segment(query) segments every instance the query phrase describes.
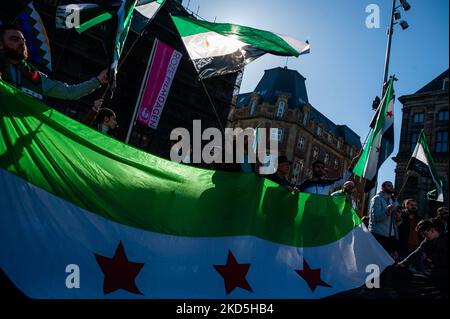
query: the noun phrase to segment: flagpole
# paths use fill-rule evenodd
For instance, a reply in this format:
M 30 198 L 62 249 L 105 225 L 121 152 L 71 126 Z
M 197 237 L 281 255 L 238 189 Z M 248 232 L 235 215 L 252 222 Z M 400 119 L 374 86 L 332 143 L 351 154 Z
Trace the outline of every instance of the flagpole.
M 406 177 L 405 180 L 404 178 L 403 184 L 398 194 L 397 195 L 397 199 L 399 199 L 402 194 L 403 191 L 405 187 L 410 176 L 410 170 L 407 170 L 406 175 L 405 173 Z M 406 167 L 408 167 L 411 160 L 411 158 L 409 162 L 408 161 L 408 166 Z
M 140 92 L 136 103 L 130 123 L 125 141 L 126 144 L 130 144 L 129 143 L 133 129 L 136 124 L 136 116 L 142 99 L 143 95 L 144 88 L 147 82 L 148 73 L 154 57 L 155 51 L 156 46 L 159 40 L 156 37 L 155 40 L 153 44 L 152 50 L 148 60 L 146 69 L 143 80 L 141 84 Z
M 138 41 L 142 36 L 147 34 L 148 33 L 146 29 L 144 29 L 138 36 L 134 41 L 124 57 L 118 67 L 118 71 L 122 65 L 127 58 L 130 52 L 131 52 Z M 146 25 L 146 27 L 150 24 L 157 15 L 165 3 L 165 1 L 163 4 L 159 6 L 153 16 L 150 20 Z

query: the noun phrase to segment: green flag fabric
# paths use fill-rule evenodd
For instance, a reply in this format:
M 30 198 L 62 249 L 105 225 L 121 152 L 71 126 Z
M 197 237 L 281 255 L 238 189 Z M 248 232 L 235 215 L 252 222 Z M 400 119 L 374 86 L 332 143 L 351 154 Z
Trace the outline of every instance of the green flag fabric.
M 200 169 L 172 162 L 144 152 L 100 133 L 52 109 L 0 80 L 0 267 L 17 287 L 31 298 L 221 298 L 230 295 L 236 298 L 321 298 L 364 285 L 367 276 L 366 266 L 377 263 L 381 271 L 393 261 L 369 233 L 345 198 L 308 194 L 292 194 L 279 185 L 254 174 L 230 173 Z M 81 289 L 68 289 L 65 270 L 70 265 L 77 265 L 81 270 Z M 234 267 L 239 268 L 239 280 L 234 282 L 227 271 Z

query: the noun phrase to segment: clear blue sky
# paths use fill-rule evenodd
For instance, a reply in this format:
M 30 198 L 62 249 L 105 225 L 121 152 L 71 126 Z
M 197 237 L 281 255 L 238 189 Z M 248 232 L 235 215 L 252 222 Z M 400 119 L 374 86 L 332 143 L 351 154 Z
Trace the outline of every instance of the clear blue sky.
M 200 5 L 199 15 L 205 20 L 240 24 L 289 35 L 301 40 L 309 40 L 311 45 L 311 53 L 297 58 L 289 58 L 288 67 L 297 70 L 307 79 L 306 84 L 310 103 L 337 124 L 346 124 L 361 136 L 363 143 L 369 131 L 368 125 L 373 114 L 371 110 L 372 99 L 381 92 L 386 44 L 386 33 L 392 4 L 392 0 L 282 0 L 272 1 L 250 0 L 190 0 L 189 9 L 195 12 Z M 394 33 L 390 69 L 390 74 L 395 74 L 399 80 L 395 85 L 397 97 L 415 92 L 449 67 L 449 0 L 408 0 L 412 7 L 408 12 L 401 11 L 402 19 L 407 20 L 410 26 L 407 30 L 402 30 L 397 24 Z M 286 58 L 266 55 L 246 67 L 240 93 L 253 91 L 266 69 L 285 65 Z M 366 29 L 365 21 L 368 14 L 365 10 L 368 4 L 377 4 L 380 8 L 381 21 L 379 29 Z M 395 139 L 396 147 L 392 156 L 397 154 L 402 114 L 400 101 L 395 102 Z M 394 180 L 395 163 L 389 158 L 380 170 L 379 180 Z M 188 6 L 188 0 L 183 0 L 183 6 Z

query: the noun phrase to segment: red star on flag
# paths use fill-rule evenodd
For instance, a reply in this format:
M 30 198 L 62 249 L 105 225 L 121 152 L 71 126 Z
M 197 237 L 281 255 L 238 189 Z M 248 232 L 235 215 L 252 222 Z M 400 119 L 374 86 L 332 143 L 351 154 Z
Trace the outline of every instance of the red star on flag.
M 393 113 L 394 112 L 390 111 L 386 113 L 388 117 L 392 118 L 393 117 Z
M 119 289 L 123 289 L 134 294 L 142 294 L 136 286 L 135 279 L 138 274 L 144 265 L 144 263 L 140 263 L 130 262 L 127 257 L 121 241 L 120 241 L 112 258 L 105 257 L 97 254 L 94 254 L 97 261 L 104 275 L 103 292 L 106 294 L 113 292 Z
M 331 287 L 330 285 L 323 281 L 320 277 L 320 269 L 311 269 L 305 259 L 304 258 L 303 265 L 303 270 L 295 270 L 297 274 L 303 278 L 307 283 L 312 292 L 313 291 L 319 286 L 327 287 Z
M 236 259 L 230 250 L 228 254 L 226 265 L 213 265 L 217 272 L 223 277 L 226 291 L 227 295 L 232 292 L 235 288 L 239 287 L 246 290 L 253 292 L 253 291 L 246 279 L 250 264 L 241 264 L 237 263 Z

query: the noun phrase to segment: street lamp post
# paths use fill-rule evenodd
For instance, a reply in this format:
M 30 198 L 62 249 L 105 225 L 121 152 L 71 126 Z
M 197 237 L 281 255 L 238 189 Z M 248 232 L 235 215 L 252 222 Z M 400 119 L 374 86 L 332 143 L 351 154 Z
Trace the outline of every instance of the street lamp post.
M 392 0 L 392 8 L 390 18 L 390 23 L 387 32 L 388 39 L 387 40 L 387 45 L 385 59 L 384 72 L 383 79 L 382 92 L 381 96 L 383 97 L 385 93 L 386 85 L 388 79 L 389 69 L 390 57 L 392 42 L 392 38 L 394 30 L 394 25 L 399 23 L 403 30 L 408 28 L 408 24 L 405 20 L 401 20 L 401 15 L 398 9 L 402 7 L 404 11 L 408 11 L 411 7 L 409 3 L 405 0 L 399 0 L 400 5 L 396 6 L 397 0 Z M 372 104 L 372 109 L 377 110 L 371 124 L 374 127 L 381 100 L 377 95 Z M 369 198 L 372 198 L 376 193 L 377 186 L 368 192 Z M 369 205 L 367 208 L 369 209 Z
M 390 18 L 390 24 L 388 28 L 387 33 L 388 37 L 387 44 L 385 59 L 384 71 L 383 84 L 382 95 L 383 97 L 385 83 L 387 82 L 388 76 L 390 57 L 391 48 L 392 42 L 392 37 L 394 29 L 394 15 L 396 7 L 396 0 L 393 0 L 391 13 Z
M 386 52 L 384 70 L 383 82 L 382 97 L 384 94 L 384 87 L 387 82 L 388 78 L 389 66 L 391 49 L 392 41 L 392 37 L 394 30 L 394 25 L 399 23 L 403 30 L 404 29 L 408 28 L 408 23 L 403 20 L 399 21 L 401 17 L 400 12 L 397 10 L 402 6 L 404 11 L 408 11 L 411 7 L 409 3 L 405 0 L 400 0 L 400 5 L 396 7 L 396 0 L 392 0 L 392 8 L 390 18 L 390 22 L 387 33 L 388 36 Z

